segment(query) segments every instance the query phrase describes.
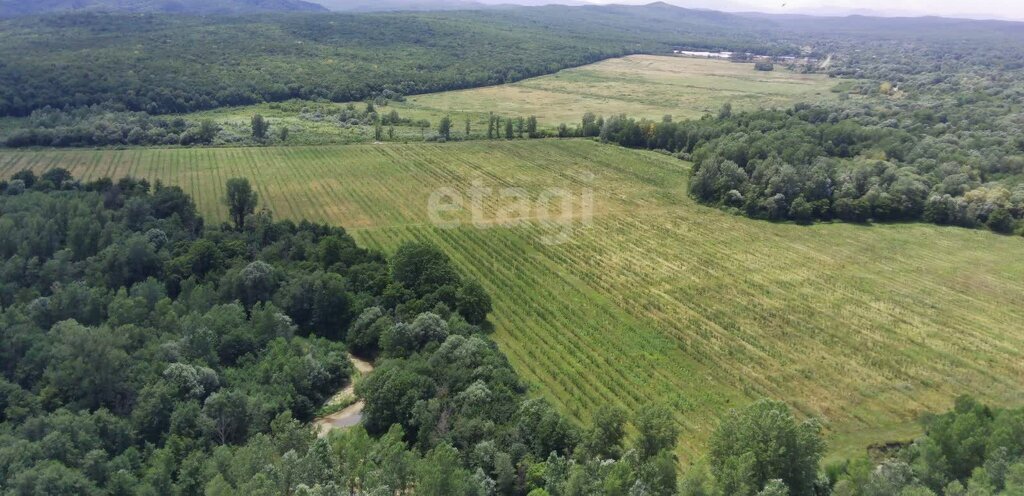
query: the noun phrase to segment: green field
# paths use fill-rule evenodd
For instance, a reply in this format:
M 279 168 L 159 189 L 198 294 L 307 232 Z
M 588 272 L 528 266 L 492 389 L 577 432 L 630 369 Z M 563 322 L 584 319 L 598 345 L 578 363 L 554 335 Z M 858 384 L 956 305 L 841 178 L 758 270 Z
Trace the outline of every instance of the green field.
M 806 102 L 835 97 L 830 90 L 836 83 L 823 74 L 799 74 L 782 69 L 770 72 L 754 71 L 752 63 L 736 63 L 720 60 L 671 56 L 635 55 L 605 61 L 505 85 L 413 96 L 399 106 L 436 115 L 467 112 L 485 114 L 491 111 L 504 115 L 537 115 L 539 123 L 554 126 L 563 123 L 575 124 L 586 111 L 601 115 L 626 114 L 633 117 L 659 120 L 666 114 L 678 120 L 696 118 L 709 113 L 716 113 L 723 104 L 730 103 L 738 110 L 788 107 L 797 102 Z
M 586 111 L 605 116 L 620 114 L 659 120 L 666 114 L 680 120 L 717 112 L 724 103 L 731 103 L 736 110 L 789 107 L 795 103 L 837 99 L 838 94 L 830 91 L 837 83 L 823 74 L 799 74 L 781 68 L 772 72 L 756 72 L 751 63 L 732 63 L 727 61 L 673 56 L 635 55 L 600 62 L 510 84 L 413 96 L 377 109 L 382 114 L 396 109 L 402 118 L 427 119 L 432 125 L 431 134 L 442 116 L 450 115 L 454 121 L 453 130 L 456 137 L 464 136 L 464 122 L 469 117 L 473 136 L 485 135 L 488 112 L 510 117 L 536 115 L 540 128 L 554 128 L 563 122 L 574 126 Z M 292 132 L 291 141 L 308 144 L 373 141 L 373 129 L 369 126 L 341 127 L 331 119 L 315 122 L 300 117 L 302 110 L 313 111 L 319 109 L 326 115 L 340 111 L 346 105 L 323 102 L 290 101 L 286 102 L 214 110 L 186 115 L 190 119 L 211 119 L 240 136 L 248 134 L 251 115 L 259 113 L 269 118 L 274 126 L 287 126 Z M 395 141 L 417 141 L 423 138 L 423 130 L 414 127 L 398 126 Z
M 1024 240 L 978 231 L 918 224 L 874 225 L 824 224 L 806 227 L 751 220 L 695 204 L 685 193 L 688 164 L 665 156 L 576 139 L 430 144 L 396 144 L 319 147 L 0 152 L 0 178 L 26 167 L 39 171 L 61 165 L 83 179 L 129 175 L 178 184 L 194 196 L 204 214 L 218 220 L 226 217 L 219 200 L 226 178 L 245 175 L 255 182 L 263 203 L 278 218 L 306 218 L 347 226 L 362 244 L 389 250 L 405 240 L 429 240 L 441 246 L 464 270 L 478 278 L 495 298 L 494 321 L 497 339 L 523 377 L 567 413 L 584 421 L 598 404 L 615 403 L 633 409 L 656 400 L 670 402 L 683 429 L 680 455 L 695 456 L 723 411 L 762 396 L 785 400 L 803 414 L 821 416 L 831 435 L 833 453 L 850 453 L 870 442 L 912 434 L 918 413 L 948 408 L 956 394 L 966 392 L 998 404 L 1024 404 Z M 497 221 L 511 205 L 495 193 L 481 202 L 484 218 L 449 229 L 433 225 L 427 207 L 431 192 L 447 187 L 468 197 L 473 187 L 520 188 L 534 199 L 547 188 L 562 188 L 578 197 L 593 194 L 593 220 L 588 224 L 577 203 L 570 229 L 541 226 L 535 211 L 505 216 L 526 221 L 512 226 Z M 567 232 L 563 244 L 549 244 L 553 232 Z M 454 217 L 469 221 L 464 211 Z

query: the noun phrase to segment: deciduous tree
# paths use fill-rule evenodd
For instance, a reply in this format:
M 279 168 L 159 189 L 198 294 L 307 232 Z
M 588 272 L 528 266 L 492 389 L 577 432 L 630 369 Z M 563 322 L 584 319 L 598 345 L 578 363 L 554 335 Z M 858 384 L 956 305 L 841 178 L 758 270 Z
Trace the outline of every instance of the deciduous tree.
M 248 180 L 244 178 L 232 178 L 227 180 L 224 202 L 237 229 L 242 230 L 245 225 L 245 217 L 253 213 L 258 202 L 258 195 L 252 188 Z

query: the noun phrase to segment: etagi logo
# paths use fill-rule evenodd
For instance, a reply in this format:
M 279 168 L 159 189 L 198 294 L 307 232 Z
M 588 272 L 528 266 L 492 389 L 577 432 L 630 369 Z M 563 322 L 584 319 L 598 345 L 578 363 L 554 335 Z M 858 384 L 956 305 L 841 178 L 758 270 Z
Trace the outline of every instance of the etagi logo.
M 467 191 L 451 187 L 438 188 L 431 193 L 428 200 L 428 213 L 431 223 L 439 228 L 452 229 L 460 227 L 467 223 L 478 229 L 505 228 L 533 225 L 539 226 L 540 243 L 554 245 L 568 242 L 575 230 L 592 226 L 594 211 L 594 190 L 585 185 L 593 181 L 593 173 L 580 174 L 581 186 L 573 188 L 561 187 L 549 187 L 533 192 L 523 187 L 510 186 L 497 188 L 488 186 L 481 180 L 474 180 Z

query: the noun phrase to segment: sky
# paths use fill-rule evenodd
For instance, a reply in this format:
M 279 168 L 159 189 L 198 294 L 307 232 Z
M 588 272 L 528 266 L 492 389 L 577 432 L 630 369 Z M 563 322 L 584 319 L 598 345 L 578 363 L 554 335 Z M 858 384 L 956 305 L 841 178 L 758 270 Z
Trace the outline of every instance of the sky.
M 988 19 L 1024 20 L 1024 0 L 823 0 L 666 0 L 666 2 L 686 7 L 691 7 L 730 11 L 754 11 L 776 13 L 835 15 L 843 15 L 859 13 L 870 15 L 907 16 L 934 15 L 949 17 L 958 17 Z M 592 0 L 596 3 L 626 3 L 610 0 Z

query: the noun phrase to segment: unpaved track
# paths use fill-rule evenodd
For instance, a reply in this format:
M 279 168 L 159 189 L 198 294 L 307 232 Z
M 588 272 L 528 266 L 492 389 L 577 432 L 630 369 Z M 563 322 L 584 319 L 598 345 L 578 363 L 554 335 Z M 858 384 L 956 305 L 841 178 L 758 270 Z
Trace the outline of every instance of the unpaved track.
M 318 437 L 324 437 L 333 429 L 350 427 L 361 421 L 364 402 L 360 400 L 345 408 L 333 414 L 314 419 L 314 426 Z M 373 371 L 373 364 L 349 355 L 349 358 L 357 372 L 357 377 L 362 378 Z M 328 401 L 328 403 L 339 401 L 345 397 L 350 397 L 354 396 L 355 381 L 359 379 L 353 379 L 347 386 Z

